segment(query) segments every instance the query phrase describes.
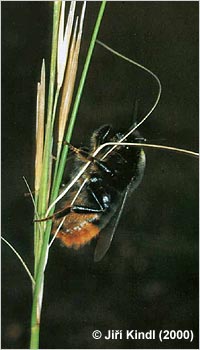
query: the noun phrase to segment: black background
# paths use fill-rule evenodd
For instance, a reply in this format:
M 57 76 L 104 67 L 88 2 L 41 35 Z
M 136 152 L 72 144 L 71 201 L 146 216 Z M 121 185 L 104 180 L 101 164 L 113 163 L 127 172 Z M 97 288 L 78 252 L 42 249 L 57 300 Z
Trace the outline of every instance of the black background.
M 79 251 L 65 250 L 57 241 L 52 247 L 45 277 L 44 299 L 41 326 L 40 348 L 197 348 L 198 312 L 198 176 L 197 160 L 186 156 L 155 150 L 146 150 L 147 166 L 143 182 L 128 202 L 110 250 L 102 262 L 95 264 L 92 259 L 95 242 Z M 98 38 L 120 52 L 148 67 L 160 77 L 163 89 L 161 100 L 155 112 L 140 129 L 148 141 L 194 150 L 198 150 L 198 2 L 108 2 Z M 51 36 L 52 2 L 3 2 L 2 7 L 2 233 L 22 255 L 29 266 L 33 267 L 33 228 L 32 224 L 33 210 L 30 199 L 24 198 L 25 186 L 22 179 L 23 174 L 32 186 L 33 180 L 36 83 L 39 79 L 41 61 L 44 56 L 48 64 Z M 139 113 L 141 117 L 150 110 L 157 93 L 157 85 L 147 74 L 114 56 L 97 45 L 92 60 L 73 136 L 73 144 L 78 145 L 87 143 L 93 129 L 105 123 L 110 123 L 119 129 L 129 127 L 135 98 L 139 98 Z M 31 286 L 28 278 L 16 257 L 3 242 L 2 249 L 2 348 L 28 348 L 31 308 Z M 162 343 L 157 340 L 119 341 L 93 340 L 91 334 L 96 328 L 104 332 L 109 329 L 136 329 L 140 331 L 167 329 L 193 329 L 195 336 L 193 343 L 175 340 Z M 100 2 L 90 2 L 86 14 L 80 70 L 86 53 Z

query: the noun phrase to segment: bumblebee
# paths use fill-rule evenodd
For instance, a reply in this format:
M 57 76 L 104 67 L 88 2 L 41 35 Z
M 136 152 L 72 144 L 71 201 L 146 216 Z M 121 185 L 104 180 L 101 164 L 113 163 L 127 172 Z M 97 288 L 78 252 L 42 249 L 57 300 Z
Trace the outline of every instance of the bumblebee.
M 103 125 L 92 133 L 89 150 L 80 150 L 73 155 L 73 161 L 74 169 L 71 175 L 71 180 L 74 178 L 74 171 L 77 170 L 89 160 L 91 161 L 90 165 L 75 184 L 72 190 L 67 193 L 62 199 L 60 204 L 61 208 L 53 214 L 53 228 L 52 232 L 54 235 L 65 216 L 65 218 L 56 236 L 66 246 L 70 248 L 78 249 L 88 243 L 94 238 L 98 236 L 97 244 L 95 249 L 94 258 L 95 262 L 101 260 L 109 248 L 120 218 L 127 196 L 137 188 L 142 179 L 145 167 L 145 155 L 143 150 L 140 146 L 132 147 L 119 145 L 109 153 L 111 146 L 103 148 L 95 158 L 91 156 L 98 147 L 107 142 L 119 142 L 124 135 L 121 133 L 115 133 L 113 129 L 110 125 Z M 141 142 L 141 137 L 138 131 L 134 131 L 127 142 Z M 82 185 L 83 187 L 73 204 L 71 203 Z

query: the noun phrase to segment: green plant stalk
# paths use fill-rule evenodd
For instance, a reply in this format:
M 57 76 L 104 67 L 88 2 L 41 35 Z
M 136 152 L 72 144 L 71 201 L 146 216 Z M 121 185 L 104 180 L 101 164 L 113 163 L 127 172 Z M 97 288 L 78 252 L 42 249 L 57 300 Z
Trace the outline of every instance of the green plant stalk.
M 60 12 L 61 6 L 61 1 L 54 1 L 53 20 L 53 24 L 52 47 L 51 61 L 50 72 L 49 93 L 48 97 L 47 120 L 45 134 L 45 140 L 43 161 L 41 182 L 40 186 L 38 202 L 38 213 L 40 217 L 44 217 L 47 208 L 48 202 L 48 189 L 51 181 L 50 176 L 51 172 L 50 169 L 51 165 L 52 141 L 54 116 L 53 115 L 54 92 L 55 82 L 56 69 L 57 51 L 58 33 Z M 36 258 L 37 262 L 39 259 L 42 246 L 43 238 L 38 232 L 39 239 L 38 240 L 38 246 Z M 46 225 L 44 223 L 40 226 L 45 230 Z
M 40 233 L 39 230 L 38 225 L 35 221 L 34 224 L 34 278 L 36 278 L 36 274 L 38 262 L 38 252 L 39 242 L 40 236 L 39 238 Z M 37 209 L 38 203 L 38 193 L 36 193 L 35 196 L 35 206 Z M 36 219 L 36 216 L 35 217 Z
M 52 124 L 53 126 L 56 110 L 57 104 L 60 91 L 60 89 L 58 86 L 56 92 L 55 97 L 54 106 L 53 113 Z M 60 151 L 58 151 L 56 155 L 56 159 L 54 171 L 54 176 L 53 183 L 52 187 L 54 187 L 54 181 L 55 181 L 58 168 L 59 161 L 60 157 Z
M 50 72 L 49 92 L 48 99 L 47 120 L 45 137 L 44 154 L 42 171 L 42 175 L 40 187 L 39 196 L 38 210 L 39 214 L 44 215 L 48 204 L 47 201 L 47 197 L 49 181 L 49 175 L 50 171 L 49 167 L 51 154 L 51 143 L 53 130 L 52 115 L 54 96 L 55 79 L 56 71 L 57 49 L 57 40 L 58 36 L 59 18 L 61 5 L 61 1 L 55 1 L 54 4 L 53 25 L 52 50 Z
M 42 312 L 38 308 L 40 294 L 43 286 L 44 275 L 44 271 L 46 263 L 46 258 L 48 246 L 49 236 L 51 231 L 52 221 L 48 221 L 44 236 L 44 240 L 38 265 L 37 274 L 35 284 L 33 299 L 32 313 L 31 322 L 31 334 L 30 349 L 38 349 L 39 345 L 39 339 L 40 323 L 40 319 L 38 319 L 38 315 L 40 317 L 39 311 Z M 44 245 L 44 242 L 48 243 Z
M 39 333 L 40 325 L 37 319 L 37 311 L 38 303 L 40 295 L 43 285 L 44 275 L 44 271 L 46 264 L 46 260 L 48 251 L 48 247 L 49 239 L 51 231 L 52 223 L 51 221 L 47 221 L 39 262 L 38 264 L 36 280 L 33 298 L 33 302 L 31 328 L 31 340 L 30 349 L 38 349 L 39 341 Z M 87 56 L 85 65 L 83 71 L 78 90 L 76 97 L 71 119 L 68 133 L 67 131 L 66 140 L 70 140 L 72 133 L 79 104 L 87 73 L 89 65 L 93 51 L 96 39 L 103 15 L 105 7 L 106 1 L 103 1 L 99 11 L 98 17 L 95 26 L 93 34 Z M 67 153 L 67 146 L 65 152 L 61 159 L 61 169 L 59 166 L 59 176 L 57 181 L 55 181 L 55 185 L 52 190 L 52 194 L 51 198 L 56 198 L 58 193 L 64 169 Z M 53 213 L 53 207 L 50 214 Z
M 48 204 L 48 190 L 50 169 L 49 168 L 49 164 L 51 164 L 52 135 L 52 113 L 54 94 L 55 79 L 56 69 L 57 47 L 57 43 L 59 20 L 61 5 L 61 1 L 54 1 L 53 20 L 52 50 L 51 58 L 50 77 L 49 88 L 46 131 L 45 138 L 44 153 L 42 171 L 42 175 L 38 199 L 38 214 L 42 216 L 45 212 Z M 34 276 L 36 277 L 36 281 L 33 293 L 32 315 L 31 318 L 31 330 L 30 349 L 38 349 L 39 343 L 40 319 L 41 310 L 40 306 L 40 302 L 39 298 L 42 299 L 42 294 L 44 274 L 45 259 L 42 266 L 40 265 L 42 254 L 46 256 L 47 248 L 42 253 L 42 247 L 41 236 L 37 224 L 35 234 L 35 269 Z
M 82 74 L 79 85 L 72 112 L 67 132 L 66 136 L 65 141 L 70 142 L 72 135 L 73 130 L 79 105 L 86 78 L 90 63 L 96 40 L 99 30 L 101 22 L 104 12 L 106 4 L 106 1 L 103 1 L 101 5 L 95 26 L 91 40 L 86 59 Z M 56 174 L 56 178 L 54 178 L 52 193 L 50 202 L 51 201 L 52 202 L 56 199 L 61 183 L 65 166 L 66 164 L 66 160 L 68 152 L 68 146 L 64 145 L 61 156 L 59 164 L 57 173 Z

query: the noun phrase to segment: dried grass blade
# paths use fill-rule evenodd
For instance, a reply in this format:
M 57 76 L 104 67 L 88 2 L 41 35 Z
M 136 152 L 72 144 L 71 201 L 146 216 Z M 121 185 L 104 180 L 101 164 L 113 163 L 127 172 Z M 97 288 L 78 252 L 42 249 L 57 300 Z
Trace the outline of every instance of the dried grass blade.
M 37 99 L 36 120 L 36 146 L 35 167 L 35 192 L 38 193 L 40 185 L 41 174 L 42 170 L 43 151 L 44 143 L 44 123 L 45 101 L 45 61 L 43 60 L 41 71 L 41 79 L 39 84 L 38 82 L 37 91 Z
M 61 145 L 64 137 L 65 128 L 67 121 L 69 113 L 73 95 L 76 76 L 78 66 L 78 62 L 80 50 L 81 41 L 83 25 L 85 13 L 86 5 L 86 0 L 83 5 L 81 15 L 79 27 L 79 30 L 76 41 L 75 43 L 77 20 L 75 26 L 73 38 L 70 50 L 70 55 L 66 73 L 65 78 L 62 98 L 59 119 L 58 146 L 59 150 Z
M 31 281 L 33 286 L 35 285 L 35 281 L 29 269 L 21 256 L 16 250 L 13 246 L 13 245 L 8 242 L 5 238 L 1 236 L 1 239 L 7 244 L 17 257 L 23 266 L 29 277 Z
M 74 16 L 76 4 L 76 0 L 71 2 L 69 12 L 66 26 L 65 33 L 64 32 L 64 17 L 65 7 L 65 3 L 63 0 L 62 4 L 60 22 L 59 28 L 58 43 L 57 67 L 57 85 L 59 89 L 62 85 L 63 82 L 65 69 L 68 57 L 68 54 L 71 36 L 72 29 L 74 20 Z
M 73 61 L 76 44 L 77 29 L 78 23 L 78 17 L 77 17 L 75 26 L 71 45 L 70 50 L 69 58 L 66 72 L 64 81 L 63 88 L 61 103 L 59 117 L 58 139 L 59 146 L 61 145 L 63 140 L 65 128 L 68 117 L 71 104 L 72 97 L 74 85 L 76 72 L 74 72 L 73 65 Z

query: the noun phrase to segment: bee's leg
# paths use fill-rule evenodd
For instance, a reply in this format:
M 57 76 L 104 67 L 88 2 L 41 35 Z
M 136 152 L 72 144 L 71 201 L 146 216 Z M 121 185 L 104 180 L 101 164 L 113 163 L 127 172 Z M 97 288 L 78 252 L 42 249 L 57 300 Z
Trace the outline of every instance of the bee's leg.
M 70 207 L 68 207 L 65 209 L 61 210 L 53 215 L 54 220 L 55 219 L 58 219 L 63 217 L 67 215 L 72 212 L 82 214 L 99 213 L 103 212 L 105 209 L 101 207 L 97 208 L 93 208 L 85 206 L 79 205 L 74 205 Z
M 47 221 L 52 219 L 53 220 L 63 217 L 67 215 L 71 212 L 71 207 L 69 206 L 56 212 L 52 215 L 42 219 L 36 219 L 32 222 L 42 222 Z
M 110 173 L 111 175 L 115 175 L 114 174 L 111 169 L 108 168 L 105 164 L 105 162 L 103 162 L 96 157 L 90 155 L 87 151 L 80 149 L 77 148 L 66 142 L 72 151 L 79 155 L 79 157 L 86 161 L 96 162 L 101 170 L 105 171 L 106 173 Z M 106 126 L 107 128 L 109 127 L 107 126 Z M 110 126 L 109 129 L 110 131 Z
M 87 154 L 87 157 L 85 157 L 85 160 L 89 161 L 94 162 L 97 164 L 100 169 L 107 173 L 111 173 L 109 174 L 114 175 L 113 171 L 108 167 L 107 166 L 105 163 L 105 162 L 102 161 L 96 157 L 92 156 L 86 152 L 84 151 L 80 151 L 81 155 L 85 154 L 83 153 Z
M 102 170 L 107 173 L 111 175 L 112 177 L 114 174 L 113 170 L 106 165 L 106 163 L 100 160 L 95 158 L 93 161 L 95 161 L 95 162 L 99 168 L 101 170 Z
M 74 205 L 71 207 L 71 211 L 78 213 L 99 213 L 103 212 L 109 207 L 110 203 L 110 196 L 109 198 L 108 194 L 99 192 L 96 188 L 93 189 L 91 185 L 91 183 L 88 187 L 88 189 L 92 195 L 97 205 L 97 208 L 92 207 L 88 207 L 80 205 Z
M 71 212 L 87 214 L 90 213 L 101 213 L 103 212 L 109 207 L 110 203 L 110 197 L 105 193 L 98 192 L 96 188 L 93 189 L 91 185 L 91 183 L 88 187 L 88 189 L 93 197 L 97 205 L 97 208 L 93 207 L 78 205 L 73 205 L 71 208 Z
M 39 222 L 46 221 L 52 219 L 52 220 L 56 220 L 68 215 L 68 214 L 72 212 L 77 213 L 87 214 L 94 213 L 99 213 L 103 212 L 106 208 L 105 205 L 103 208 L 97 199 L 96 200 L 99 205 L 99 208 L 93 208 L 85 206 L 79 205 L 74 205 L 70 207 L 70 206 L 67 207 L 58 211 L 51 216 L 48 217 L 43 219 L 34 220 L 34 222 Z
M 66 141 L 65 140 L 65 144 L 68 145 L 71 151 L 78 155 L 79 159 L 83 160 L 85 162 L 89 161 L 93 161 L 93 158 L 95 157 L 91 157 L 90 154 L 89 149 L 88 151 L 84 149 L 80 148 L 77 148 L 73 146 L 73 145 Z
M 87 188 L 90 192 L 97 204 L 103 213 L 103 211 L 104 211 L 110 206 L 111 198 L 108 194 L 107 192 L 102 192 L 102 190 L 99 190 L 98 186 L 95 186 L 95 183 L 90 183 L 88 187 Z
M 65 208 L 58 211 L 53 214 L 53 218 L 56 219 L 62 218 L 63 217 L 67 215 L 71 212 L 71 207 L 69 206 Z
M 97 209 L 96 208 L 92 208 L 84 206 L 74 205 L 76 206 L 72 206 L 71 208 L 71 212 L 86 214 L 95 213 L 100 213 L 104 211 L 106 209 L 101 208 Z

